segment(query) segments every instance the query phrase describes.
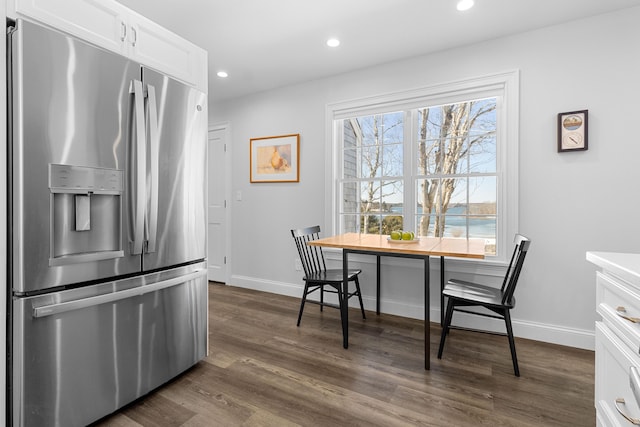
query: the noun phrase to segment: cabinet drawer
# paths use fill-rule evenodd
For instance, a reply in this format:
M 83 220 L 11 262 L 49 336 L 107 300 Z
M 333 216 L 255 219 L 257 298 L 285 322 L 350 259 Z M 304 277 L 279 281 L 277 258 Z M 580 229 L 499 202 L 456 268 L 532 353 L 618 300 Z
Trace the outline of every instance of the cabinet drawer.
M 631 366 L 640 369 L 640 356 L 632 353 L 628 348 L 616 335 L 613 331 L 602 322 L 596 322 L 596 351 L 595 404 L 598 414 L 598 423 L 604 425 L 624 426 L 632 424 L 621 414 L 621 412 L 634 419 L 640 419 L 640 407 L 634 395 L 631 384 L 630 377 Z
M 597 313 L 601 315 L 604 323 L 614 330 L 621 340 L 625 342 L 635 353 L 640 353 L 640 323 L 635 323 L 621 316 L 621 314 L 631 317 L 640 318 L 640 294 L 636 293 L 634 289 L 629 286 L 624 282 L 602 273 L 598 272 L 597 277 Z M 624 307 L 624 312 L 617 311 L 618 307 Z

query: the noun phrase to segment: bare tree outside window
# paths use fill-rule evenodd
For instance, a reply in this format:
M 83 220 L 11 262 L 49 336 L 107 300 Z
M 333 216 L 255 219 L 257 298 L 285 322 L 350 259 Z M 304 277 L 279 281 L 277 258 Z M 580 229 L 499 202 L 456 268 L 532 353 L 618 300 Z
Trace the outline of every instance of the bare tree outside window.
M 340 213 L 342 230 L 386 235 L 397 229 L 414 229 L 418 236 L 449 237 L 478 237 L 487 239 L 488 254 L 495 253 L 497 217 L 497 121 L 496 117 L 497 97 L 403 111 L 343 119 L 343 163 L 341 189 L 343 198 Z M 414 117 L 411 141 L 404 141 L 406 119 Z M 410 150 L 414 165 L 404 165 L 405 150 Z M 409 199 L 416 205 L 406 205 Z
M 353 205 L 345 210 L 353 214 L 349 222 L 351 226 L 364 233 L 387 234 L 393 229 L 402 228 L 402 216 L 393 212 L 391 208 L 403 199 L 402 178 L 404 172 L 403 157 L 403 145 L 404 113 L 387 113 L 350 119 L 345 127 L 344 146 L 345 174 L 345 185 L 343 189 L 346 204 L 349 199 Z
M 492 237 L 495 241 L 496 195 L 496 98 L 487 99 L 419 109 L 418 162 L 418 177 L 417 189 L 419 207 L 418 228 L 418 235 L 427 236 L 443 237 L 447 235 L 447 221 L 466 221 L 466 232 L 461 232 L 459 227 L 448 233 L 455 238 L 456 234 L 468 237 Z M 493 223 L 493 236 L 478 236 L 469 230 L 472 224 L 480 224 L 484 222 Z

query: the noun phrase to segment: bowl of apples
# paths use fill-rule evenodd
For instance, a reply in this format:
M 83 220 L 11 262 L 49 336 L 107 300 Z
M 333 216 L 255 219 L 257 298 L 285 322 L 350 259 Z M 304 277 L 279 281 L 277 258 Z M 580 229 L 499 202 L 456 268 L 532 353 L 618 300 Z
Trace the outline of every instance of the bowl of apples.
M 391 233 L 387 239 L 390 243 L 414 243 L 419 242 L 420 238 L 416 237 L 413 231 L 396 230 L 391 232 Z

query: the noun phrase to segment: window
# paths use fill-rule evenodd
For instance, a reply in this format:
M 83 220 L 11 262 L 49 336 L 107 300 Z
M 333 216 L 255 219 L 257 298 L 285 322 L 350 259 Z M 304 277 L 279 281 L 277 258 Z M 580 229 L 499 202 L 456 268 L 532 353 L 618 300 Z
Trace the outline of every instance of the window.
M 397 229 L 412 230 L 419 236 L 484 238 L 487 243 L 487 256 L 504 261 L 504 253 L 517 229 L 517 72 L 441 86 L 330 105 L 329 110 L 333 132 L 334 186 L 332 201 L 335 233 L 350 232 L 388 234 Z
M 396 229 L 402 229 L 402 211 L 403 177 L 405 173 L 403 165 L 404 137 L 404 113 L 390 113 L 352 118 L 343 120 L 342 169 L 343 176 L 341 180 L 342 190 L 342 203 L 340 215 L 342 232 L 358 232 L 380 234 L 387 234 Z
M 497 198 L 496 137 L 497 122 L 496 117 L 497 98 L 489 98 L 439 106 L 420 108 L 411 112 L 418 115 L 416 170 L 413 174 L 417 203 L 414 224 L 410 224 L 419 236 L 484 238 L 487 242 L 487 255 L 495 255 Z

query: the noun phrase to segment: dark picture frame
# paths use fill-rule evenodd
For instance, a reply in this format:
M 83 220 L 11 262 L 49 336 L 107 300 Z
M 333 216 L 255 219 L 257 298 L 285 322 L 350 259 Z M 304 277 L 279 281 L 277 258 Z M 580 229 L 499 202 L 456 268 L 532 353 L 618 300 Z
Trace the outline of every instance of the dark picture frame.
M 558 132 L 557 148 L 559 152 L 582 151 L 588 150 L 588 110 L 578 110 L 569 112 L 559 113 L 557 122 Z

